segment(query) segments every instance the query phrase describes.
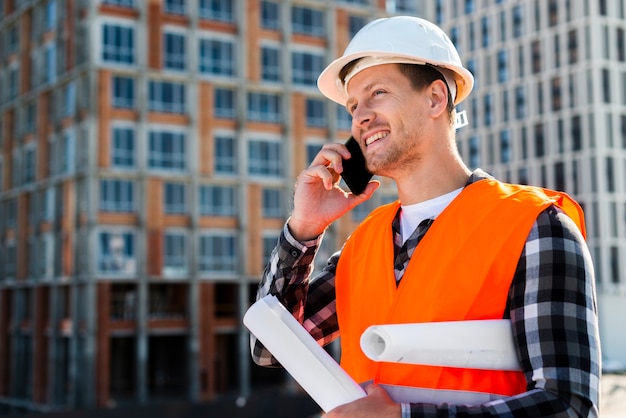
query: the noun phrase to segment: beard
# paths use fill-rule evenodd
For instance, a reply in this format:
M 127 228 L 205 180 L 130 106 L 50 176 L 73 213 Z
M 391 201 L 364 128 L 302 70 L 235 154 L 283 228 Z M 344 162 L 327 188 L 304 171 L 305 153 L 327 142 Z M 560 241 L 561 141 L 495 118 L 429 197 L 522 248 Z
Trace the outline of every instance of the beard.
M 418 143 L 414 135 L 401 135 L 388 142 L 383 150 L 377 153 L 367 157 L 366 162 L 368 170 L 376 175 L 393 178 L 395 173 L 412 169 L 423 160 Z

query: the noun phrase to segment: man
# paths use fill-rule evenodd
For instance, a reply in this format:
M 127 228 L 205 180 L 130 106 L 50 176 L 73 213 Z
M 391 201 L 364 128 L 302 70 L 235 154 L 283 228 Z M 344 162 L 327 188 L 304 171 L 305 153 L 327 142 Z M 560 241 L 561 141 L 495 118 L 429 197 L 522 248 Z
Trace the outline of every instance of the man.
M 318 86 L 327 97 L 346 106 L 353 118 L 351 132 L 363 152 L 369 171 L 395 180 L 399 201 L 377 209 L 359 226 L 322 272 L 310 280 L 313 260 L 327 226 L 354 207 L 370 198 L 380 184 L 373 179 L 360 196 L 345 192 L 338 186 L 343 160 L 352 157 L 343 144 L 326 144 L 306 170 L 298 176 L 294 194 L 294 207 L 264 275 L 257 297 L 275 294 L 320 344 L 327 344 L 341 334 L 342 366 L 358 382 L 375 381 L 366 387 L 367 396 L 329 411 L 325 417 L 426 417 L 449 416 L 582 417 L 598 415 L 600 356 L 593 268 L 584 240 L 584 224 L 580 207 L 566 195 L 544 189 L 500 183 L 479 169 L 471 173 L 456 150 L 454 106 L 470 94 L 474 77 L 463 67 L 453 44 L 438 27 L 420 18 L 396 17 L 374 21 L 357 33 L 342 57 L 330 64 L 319 77 Z M 372 324 L 451 321 L 510 318 L 522 372 L 493 371 L 371 362 L 358 347 L 362 331 Z M 493 394 L 494 400 L 473 404 L 455 403 L 453 395 L 447 403 L 395 403 L 381 384 Z M 277 365 L 269 352 L 252 336 L 253 358 L 260 365 Z

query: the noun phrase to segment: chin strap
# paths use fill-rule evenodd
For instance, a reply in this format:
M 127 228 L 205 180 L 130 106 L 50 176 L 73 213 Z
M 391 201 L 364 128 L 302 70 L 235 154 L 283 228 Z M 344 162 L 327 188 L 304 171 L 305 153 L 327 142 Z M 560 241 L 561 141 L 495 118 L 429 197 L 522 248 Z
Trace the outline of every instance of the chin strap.
M 456 130 L 468 125 L 468 120 L 467 115 L 465 110 L 459 112 L 458 113 L 457 111 L 453 128 Z

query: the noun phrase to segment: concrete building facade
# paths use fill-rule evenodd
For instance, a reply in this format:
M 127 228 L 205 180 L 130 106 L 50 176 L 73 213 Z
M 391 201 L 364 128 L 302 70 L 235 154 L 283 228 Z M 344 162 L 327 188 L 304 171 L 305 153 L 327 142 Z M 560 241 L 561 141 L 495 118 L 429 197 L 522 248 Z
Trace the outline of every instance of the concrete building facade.
M 240 319 L 253 298 L 266 261 L 288 214 L 294 178 L 324 143 L 349 137 L 350 118 L 342 107 L 329 103 L 316 89 L 316 79 L 323 66 L 345 47 L 352 34 L 372 18 L 393 13 L 417 13 L 417 1 L 105 0 L 0 0 L 0 404 L 14 408 L 42 410 L 148 402 L 156 399 L 209 400 L 221 393 L 239 391 L 244 397 L 257 386 L 286 381 L 284 373 L 252 367 L 247 336 Z M 329 232 L 324 255 L 337 248 L 363 214 L 386 198 L 384 193 L 340 222 Z

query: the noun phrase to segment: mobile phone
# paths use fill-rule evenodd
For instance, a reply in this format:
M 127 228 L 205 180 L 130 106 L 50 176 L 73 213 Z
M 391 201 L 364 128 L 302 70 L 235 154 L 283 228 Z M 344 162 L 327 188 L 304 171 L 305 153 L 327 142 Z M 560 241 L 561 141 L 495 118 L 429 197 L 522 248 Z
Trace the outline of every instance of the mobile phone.
M 355 139 L 351 136 L 345 144 L 351 155 L 351 159 L 342 159 L 343 170 L 341 176 L 352 193 L 356 195 L 362 194 L 373 175 L 367 168 L 364 156 L 359 145 Z

